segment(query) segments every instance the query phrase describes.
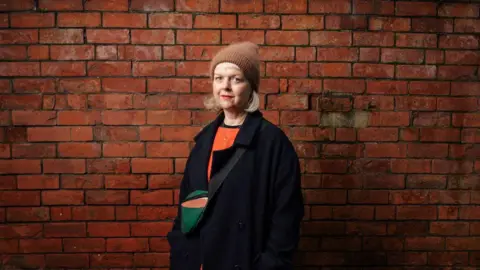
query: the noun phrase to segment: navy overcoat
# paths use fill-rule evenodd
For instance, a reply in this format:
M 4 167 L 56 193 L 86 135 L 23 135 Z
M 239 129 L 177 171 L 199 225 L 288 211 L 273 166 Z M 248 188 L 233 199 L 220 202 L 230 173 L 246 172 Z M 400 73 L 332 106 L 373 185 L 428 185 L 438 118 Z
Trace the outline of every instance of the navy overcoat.
M 237 147 L 245 147 L 246 151 L 227 177 L 219 190 L 203 220 L 192 233 L 185 235 L 180 231 L 181 214 L 179 210 L 172 229 L 167 235 L 170 246 L 170 270 L 199 270 L 201 263 L 204 270 L 227 270 L 232 269 L 241 270 L 282 270 L 293 269 L 292 257 L 299 240 L 300 223 L 304 215 L 303 200 L 300 182 L 300 167 L 298 157 L 292 144 L 282 130 L 265 119 L 260 111 L 248 114 L 231 148 L 214 152 L 211 171 L 213 176 L 226 163 Z M 188 158 L 180 188 L 180 203 L 193 190 L 208 190 L 207 170 L 209 157 L 217 129 L 223 121 L 225 115 L 221 112 L 215 120 L 200 131 L 195 137 L 195 144 Z M 262 124 L 264 128 L 260 131 Z

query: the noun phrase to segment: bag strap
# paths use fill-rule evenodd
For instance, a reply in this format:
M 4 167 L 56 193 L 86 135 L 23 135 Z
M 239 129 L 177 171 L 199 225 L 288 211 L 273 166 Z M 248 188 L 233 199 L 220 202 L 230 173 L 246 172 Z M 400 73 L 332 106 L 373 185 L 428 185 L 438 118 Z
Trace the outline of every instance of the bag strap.
M 209 186 L 208 200 L 210 201 L 224 181 L 224 180 L 228 174 L 246 150 L 245 148 L 237 148 L 235 152 L 226 165 L 216 174 L 214 176 L 210 181 Z
M 210 201 L 223 183 L 226 177 L 231 170 L 241 157 L 245 151 L 247 149 L 243 148 L 239 148 L 241 147 L 237 148 L 235 152 L 224 167 L 210 179 L 209 184 L 208 200 Z M 265 121 L 262 121 L 260 131 L 263 131 L 266 126 L 266 125 Z

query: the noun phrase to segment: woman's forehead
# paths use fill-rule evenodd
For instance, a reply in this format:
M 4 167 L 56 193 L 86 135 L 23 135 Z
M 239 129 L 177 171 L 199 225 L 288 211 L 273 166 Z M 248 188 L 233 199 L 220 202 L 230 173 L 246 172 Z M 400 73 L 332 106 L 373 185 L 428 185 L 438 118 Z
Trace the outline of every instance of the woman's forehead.
M 242 70 L 235 64 L 227 62 L 223 62 L 225 63 L 221 63 L 216 66 L 214 72 L 217 73 L 225 73 L 223 72 L 234 73 L 243 74 Z

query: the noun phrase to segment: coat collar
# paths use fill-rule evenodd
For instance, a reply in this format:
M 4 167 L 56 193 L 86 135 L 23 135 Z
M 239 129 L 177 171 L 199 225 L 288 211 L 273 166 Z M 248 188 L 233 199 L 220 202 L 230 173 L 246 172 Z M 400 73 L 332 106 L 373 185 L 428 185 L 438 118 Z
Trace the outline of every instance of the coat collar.
M 263 116 L 261 112 L 258 110 L 248 114 L 244 122 L 240 128 L 239 132 L 233 144 L 236 145 L 249 146 L 254 138 L 256 132 L 262 121 Z M 225 116 L 222 111 L 216 118 L 213 122 L 208 125 L 194 137 L 195 142 L 201 142 L 212 141 L 215 135 L 218 128 L 223 122 Z

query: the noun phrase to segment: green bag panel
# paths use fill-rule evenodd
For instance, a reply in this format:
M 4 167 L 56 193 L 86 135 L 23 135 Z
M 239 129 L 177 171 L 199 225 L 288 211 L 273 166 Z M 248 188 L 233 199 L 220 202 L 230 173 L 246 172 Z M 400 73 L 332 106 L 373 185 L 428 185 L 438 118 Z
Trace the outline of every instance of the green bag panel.
M 208 204 L 208 200 L 204 207 L 186 207 L 182 205 L 183 203 L 188 201 L 193 200 L 204 197 L 208 197 L 208 191 L 200 190 L 196 190 L 188 195 L 184 201 L 181 205 L 181 229 L 184 234 L 188 233 L 194 229 L 198 224 L 201 220 L 207 204 Z

